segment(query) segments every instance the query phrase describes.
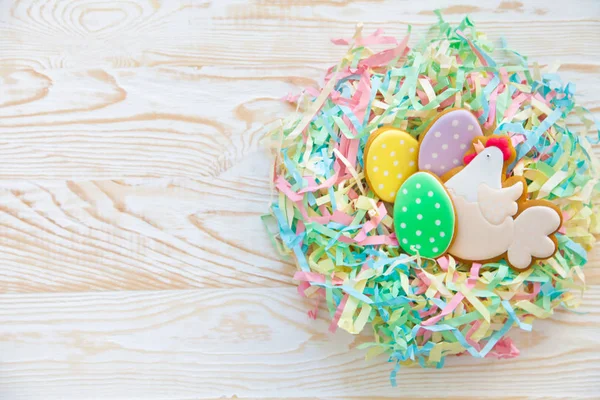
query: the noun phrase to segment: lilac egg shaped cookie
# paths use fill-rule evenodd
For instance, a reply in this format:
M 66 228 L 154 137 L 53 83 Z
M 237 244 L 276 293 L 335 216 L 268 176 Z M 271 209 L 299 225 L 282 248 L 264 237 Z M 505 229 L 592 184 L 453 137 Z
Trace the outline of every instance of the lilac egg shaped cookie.
M 463 165 L 463 159 L 464 155 L 469 149 L 473 140 L 477 136 L 482 136 L 483 132 L 476 117 L 470 111 L 463 109 L 451 109 L 443 113 L 435 119 L 428 129 L 421 136 L 418 160 L 418 169 L 421 171 L 429 171 L 439 176 L 441 176 L 453 168 Z

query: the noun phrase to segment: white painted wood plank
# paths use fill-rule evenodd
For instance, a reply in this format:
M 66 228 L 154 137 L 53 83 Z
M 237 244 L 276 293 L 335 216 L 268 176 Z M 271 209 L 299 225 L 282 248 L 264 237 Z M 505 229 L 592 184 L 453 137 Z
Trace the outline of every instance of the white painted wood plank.
M 0 261 L 0 292 L 34 292 L 161 289 L 186 289 L 196 287 L 278 287 L 290 285 L 295 267 L 289 262 L 282 261 L 275 251 L 261 222 L 260 216 L 268 211 L 269 189 L 267 179 L 258 179 L 250 172 L 239 170 L 232 178 L 224 177 L 218 182 L 212 180 L 162 179 L 80 182 L 48 181 L 4 181 L 0 190 Z
M 138 68 L 134 69 L 21 71 L 4 69 L 4 84 L 0 86 L 0 156 L 0 179 L 54 179 L 83 180 L 134 177 L 215 177 L 216 184 L 221 174 L 234 167 L 249 169 L 264 178 L 268 175 L 259 138 L 264 132 L 264 125 L 290 114 L 294 109 L 280 100 L 287 93 L 298 93 L 306 87 L 318 85 L 324 70 L 303 68 L 238 70 L 225 68 L 205 70 L 189 68 Z M 593 110 L 600 110 L 600 75 L 597 71 L 579 70 L 566 66 L 564 78 L 578 84 L 581 103 Z
M 2 181 L 0 190 L 0 293 L 73 292 L 116 290 L 142 290 L 212 288 L 279 287 L 293 285 L 294 261 L 283 261 L 274 249 L 259 217 L 267 212 L 270 193 L 267 179 L 260 173 L 256 175 L 242 163 L 218 182 L 210 178 L 196 180 L 184 179 L 126 179 L 114 181 Z M 600 284 L 600 246 L 596 246 L 585 269 L 589 283 Z M 264 159 L 264 172 L 268 168 Z
M 364 353 L 354 347 L 367 339 L 339 332 L 334 335 L 326 333 L 328 323 L 323 314 L 317 321 L 310 321 L 304 312 L 308 305 L 292 289 L 256 289 L 64 294 L 0 295 L 0 399 L 78 399 L 197 399 L 223 396 L 284 398 L 311 397 L 387 396 L 398 398 L 461 396 L 483 398 L 501 397 L 528 398 L 594 398 L 600 388 L 600 287 L 594 286 L 586 295 L 582 314 L 559 312 L 550 320 L 536 322 L 534 333 L 513 332 L 522 354 L 515 360 L 480 360 L 470 357 L 450 358 L 444 370 L 401 369 L 398 376 L 399 388 L 390 388 L 388 379 L 391 366 L 384 357 L 368 362 L 363 361 Z
M 133 176 L 140 177 L 181 177 L 216 176 L 259 148 L 260 129 L 266 123 L 291 111 L 290 107 L 279 100 L 286 92 L 302 90 L 299 84 L 310 84 L 311 80 L 301 77 L 294 82 L 294 76 L 269 77 L 269 73 L 254 78 L 246 75 L 229 77 L 206 74 L 193 69 L 135 69 L 131 70 L 47 71 L 43 72 L 5 70 L 5 84 L 1 86 L 4 107 L 0 107 L 0 177 L 6 179 L 33 178 L 74 180 Z
M 593 0 L 582 0 L 568 4 L 538 0 L 521 1 L 479 0 L 464 0 L 449 7 L 445 0 L 423 1 L 402 0 L 370 1 L 318 1 L 184 0 L 157 1 L 151 0 L 88 2 L 50 0 L 42 2 L 26 1 L 1 2 L 0 8 L 0 64 L 38 69 L 83 67 L 94 68 L 167 65 L 192 66 L 216 65 L 223 66 L 312 64 L 337 60 L 344 52 L 328 43 L 329 37 L 350 36 L 356 23 L 362 21 L 369 30 L 380 27 L 395 35 L 403 35 L 410 23 L 417 38 L 437 19 L 432 10 L 443 9 L 449 21 L 458 22 L 467 13 L 493 38 L 506 37 L 512 47 L 544 61 L 578 54 L 574 62 L 583 63 L 596 62 L 600 44 L 597 39 L 600 28 L 600 4 Z

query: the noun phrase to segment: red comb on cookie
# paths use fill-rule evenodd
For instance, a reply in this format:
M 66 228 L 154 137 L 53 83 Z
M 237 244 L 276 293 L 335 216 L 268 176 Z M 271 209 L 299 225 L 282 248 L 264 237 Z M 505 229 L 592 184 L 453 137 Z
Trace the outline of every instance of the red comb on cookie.
M 479 154 L 475 153 L 468 153 L 470 154 L 466 154 L 463 159 L 465 165 L 467 165 Z
M 485 144 L 485 148 L 492 147 L 496 147 L 500 149 L 503 155 L 504 161 L 507 161 L 511 156 L 511 150 L 509 142 L 507 137 L 499 136 L 501 137 L 492 137 L 487 140 Z M 465 165 L 467 165 L 476 157 L 478 153 L 470 153 L 465 155 L 463 159 Z
M 493 146 L 499 148 L 502 152 L 504 161 L 506 161 L 510 158 L 511 154 L 510 146 L 507 137 L 501 137 L 492 137 L 488 139 L 485 145 L 486 148 Z

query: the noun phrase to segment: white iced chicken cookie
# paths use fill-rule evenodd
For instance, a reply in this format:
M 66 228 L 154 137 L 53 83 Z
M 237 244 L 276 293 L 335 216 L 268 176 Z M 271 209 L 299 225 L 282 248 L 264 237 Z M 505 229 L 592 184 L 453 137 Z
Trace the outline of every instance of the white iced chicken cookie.
M 530 267 L 536 260 L 551 257 L 557 250 L 556 240 L 553 235 L 562 225 L 562 217 L 558 210 L 549 202 L 540 200 L 526 201 L 527 184 L 523 178 L 511 178 L 505 181 L 506 166 L 514 159 L 514 149 L 506 137 L 480 137 L 474 145 L 476 151 L 465 156 L 465 167 L 444 183 L 452 198 L 456 212 L 458 228 L 452 245 L 448 251 L 452 256 L 465 261 L 488 262 L 505 258 L 513 268 L 521 270 Z

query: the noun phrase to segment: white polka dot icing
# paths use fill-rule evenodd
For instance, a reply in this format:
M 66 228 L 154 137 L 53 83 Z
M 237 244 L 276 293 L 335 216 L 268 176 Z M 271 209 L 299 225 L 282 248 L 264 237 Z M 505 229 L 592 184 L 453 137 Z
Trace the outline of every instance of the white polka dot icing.
M 444 254 L 448 249 L 452 241 L 456 224 L 456 218 L 451 199 L 440 181 L 430 173 L 424 172 L 417 172 L 407 179 L 400 189 L 400 193 L 406 193 L 397 197 L 394 206 L 394 226 L 400 245 L 405 252 L 412 255 L 417 254 L 429 258 L 436 258 Z
M 364 172 L 370 188 L 382 201 L 393 202 L 400 187 L 404 180 L 417 171 L 417 159 L 418 153 L 413 150 L 418 147 L 418 142 L 406 132 L 390 127 L 383 127 L 372 133 L 365 148 L 364 157 Z
M 423 133 L 419 150 L 418 167 L 420 171 L 430 171 L 439 176 L 448 171 L 448 166 L 455 166 L 461 164 L 466 150 L 471 144 L 475 137 L 483 135 L 481 128 L 475 116 L 467 110 L 461 109 L 455 109 L 445 113 L 436 120 L 432 124 L 427 131 Z M 459 164 L 453 162 L 459 159 Z

